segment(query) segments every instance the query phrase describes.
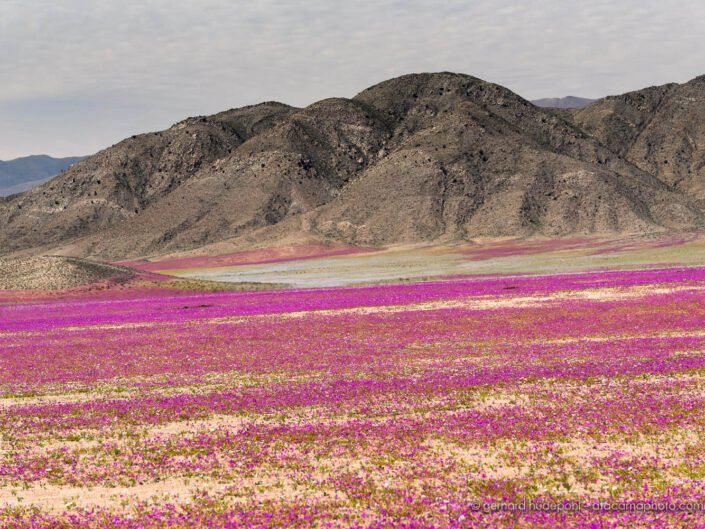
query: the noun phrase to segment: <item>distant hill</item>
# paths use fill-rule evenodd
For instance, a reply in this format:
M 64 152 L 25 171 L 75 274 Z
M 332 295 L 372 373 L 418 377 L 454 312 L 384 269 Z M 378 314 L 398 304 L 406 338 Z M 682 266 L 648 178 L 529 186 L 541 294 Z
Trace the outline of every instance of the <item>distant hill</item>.
M 564 109 L 573 108 L 579 108 L 584 107 L 593 103 L 597 100 L 593 99 L 571 96 L 560 98 L 546 98 L 534 100 L 531 102 L 536 106 L 548 108 L 560 108 Z
M 705 82 L 700 78 L 682 85 L 673 85 L 602 99 L 586 107 L 556 111 L 535 106 L 508 89 L 468 75 L 444 72 L 407 75 L 377 84 L 350 99 L 328 98 L 301 109 L 271 102 L 184 120 L 164 131 L 133 136 L 78 163 L 54 179 L 21 195 L 0 199 L 0 253 L 49 253 L 115 260 L 172 253 L 217 244 L 237 249 L 300 240 L 379 246 L 403 243 L 450 243 L 481 237 L 564 236 L 574 234 L 604 234 L 699 230 L 705 228 Z
M 110 279 L 117 280 L 125 280 L 134 276 L 136 271 L 128 268 L 98 263 L 75 258 L 56 256 L 42 256 L 23 258 L 0 258 L 0 290 L 7 289 L 32 290 L 59 290 Z
M 6 196 L 24 191 L 40 184 L 84 158 L 82 157 L 55 158 L 45 155 L 35 155 L 7 161 L 0 161 L 0 196 Z

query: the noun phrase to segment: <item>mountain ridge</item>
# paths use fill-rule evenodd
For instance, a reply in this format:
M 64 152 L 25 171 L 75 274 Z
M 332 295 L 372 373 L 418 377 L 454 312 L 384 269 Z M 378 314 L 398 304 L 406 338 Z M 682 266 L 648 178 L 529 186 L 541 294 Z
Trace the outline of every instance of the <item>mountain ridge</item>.
M 79 163 L 53 180 L 24 194 L 0 200 L 0 254 L 50 252 L 112 260 L 178 252 L 230 241 L 234 249 L 300 239 L 370 245 L 429 242 L 450 243 L 481 237 L 563 236 L 578 233 L 627 233 L 701 229 L 705 224 L 705 214 L 699 199 L 676 188 L 667 174 L 628 154 L 633 133 L 630 118 L 643 124 L 656 107 L 637 102 L 651 98 L 631 96 L 636 103 L 616 103 L 608 97 L 580 109 L 542 109 L 505 88 L 468 75 L 444 72 L 407 75 L 379 83 L 350 98 L 325 99 L 301 109 L 271 102 L 184 120 L 164 131 L 133 136 Z M 705 93 L 696 80 L 683 93 Z M 610 104 L 611 120 L 593 109 Z M 675 111 L 662 116 L 664 120 L 684 117 Z M 705 111 L 705 103 L 697 96 L 694 104 Z M 696 155 L 690 169 L 700 171 Z
M 543 98 L 530 101 L 537 106 L 547 108 L 559 108 L 563 109 L 580 108 L 587 106 L 597 101 L 597 99 L 593 99 L 574 96 L 568 96 L 564 97 Z

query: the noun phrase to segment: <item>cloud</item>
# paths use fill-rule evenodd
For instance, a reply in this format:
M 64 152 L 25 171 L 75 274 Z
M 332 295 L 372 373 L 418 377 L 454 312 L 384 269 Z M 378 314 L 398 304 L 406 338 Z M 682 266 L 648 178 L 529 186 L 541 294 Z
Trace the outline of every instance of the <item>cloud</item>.
M 134 132 L 164 127 L 188 115 L 208 113 L 265 100 L 279 100 L 301 106 L 329 96 L 351 96 L 372 84 L 403 73 L 446 70 L 469 73 L 506 86 L 529 98 L 573 94 L 593 97 L 671 81 L 684 81 L 703 72 L 698 39 L 705 31 L 705 5 L 695 0 L 680 1 L 677 9 L 664 2 L 649 0 L 604 1 L 506 0 L 375 0 L 342 1 L 208 0 L 5 0 L 0 15 L 0 124 L 0 158 L 45 151 L 60 154 L 91 152 Z

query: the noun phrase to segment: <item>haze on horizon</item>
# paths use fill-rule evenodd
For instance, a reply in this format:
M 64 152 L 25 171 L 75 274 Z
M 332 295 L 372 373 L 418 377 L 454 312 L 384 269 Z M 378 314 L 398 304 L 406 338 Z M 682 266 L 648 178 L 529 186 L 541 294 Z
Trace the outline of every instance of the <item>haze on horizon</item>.
M 694 0 L 672 3 L 653 0 L 595 1 L 588 4 L 576 1 L 451 0 L 441 3 L 425 0 L 363 0 L 351 3 L 334 0 L 244 2 L 240 0 L 122 0 L 6 0 L 0 13 L 1 72 L 0 101 L 0 160 L 41 153 L 59 156 L 89 154 L 136 133 L 165 128 L 183 118 L 270 100 L 301 106 L 332 96 L 350 97 L 370 85 L 405 73 L 444 70 L 466 73 L 503 85 L 529 99 L 566 96 L 599 97 L 669 82 L 684 82 L 705 72 L 699 42 L 705 32 L 705 4 Z

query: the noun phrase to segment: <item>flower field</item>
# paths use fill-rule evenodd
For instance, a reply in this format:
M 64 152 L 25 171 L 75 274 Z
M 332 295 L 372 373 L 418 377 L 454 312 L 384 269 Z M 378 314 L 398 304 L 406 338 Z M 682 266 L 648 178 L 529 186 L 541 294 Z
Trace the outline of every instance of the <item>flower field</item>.
M 247 292 L 187 292 L 135 284 L 111 294 L 111 290 L 50 299 L 15 292 L 0 298 L 0 527 L 404 527 L 705 527 L 705 386 L 705 267 L 531 276 L 494 276 L 372 286 Z

